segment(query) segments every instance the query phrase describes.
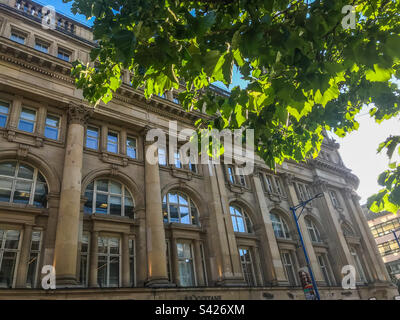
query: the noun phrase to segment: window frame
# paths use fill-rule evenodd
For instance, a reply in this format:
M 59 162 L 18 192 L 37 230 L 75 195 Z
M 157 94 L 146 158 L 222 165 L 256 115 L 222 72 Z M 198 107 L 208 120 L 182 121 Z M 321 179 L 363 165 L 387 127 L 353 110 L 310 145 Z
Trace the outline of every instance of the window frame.
M 99 235 L 97 242 L 97 258 L 98 262 L 97 263 L 97 269 L 99 269 L 99 261 L 100 256 L 105 256 L 107 261 L 106 264 L 107 268 L 106 285 L 104 286 L 100 286 L 99 280 L 99 276 L 97 276 L 97 284 L 102 288 L 117 288 L 121 287 L 122 277 L 121 271 L 122 267 L 122 253 L 121 246 L 122 242 L 120 237 L 116 236 L 107 236 Z M 118 285 L 116 286 L 110 286 L 110 273 L 111 259 L 114 257 L 118 257 Z M 100 253 L 99 250 L 99 245 L 100 239 L 107 239 L 107 253 Z M 118 254 L 112 253 L 111 252 L 111 248 L 110 243 L 112 239 L 117 239 L 118 241 Z
M 3 100 L 0 100 L 0 106 L 2 106 L 6 107 L 8 111 L 7 114 L 4 113 L 0 111 L 0 116 L 1 116 L 5 117 L 5 121 L 4 126 L 0 126 L 0 128 L 7 128 L 8 123 L 11 109 L 11 105 L 10 103 Z
M 254 234 L 254 227 L 252 222 L 250 218 L 244 209 L 240 206 L 233 204 L 229 205 L 229 210 L 233 227 L 234 232 L 241 233 Z M 242 226 L 243 224 L 245 231 L 240 231 L 240 230 L 238 222 L 238 218 L 243 220 Z M 237 232 L 235 229 L 235 224 L 237 227 Z M 232 212 L 232 208 L 234 212 L 233 214 Z M 239 212 L 239 214 L 236 213 Z
M 59 141 L 60 140 L 60 136 L 61 130 L 60 131 L 61 123 L 62 119 L 60 115 L 55 114 L 51 113 L 47 113 L 46 115 L 44 127 L 44 136 L 48 139 L 55 141 Z M 46 130 L 48 127 L 52 129 L 56 129 L 57 131 L 57 138 L 55 139 L 46 136 Z M 47 119 L 50 117 L 57 118 L 58 120 L 58 126 L 56 127 L 47 124 Z
M 137 159 L 138 157 L 138 139 L 135 137 L 128 135 L 126 139 L 126 153 L 128 157 L 128 158 L 133 159 Z M 135 141 L 135 147 L 133 148 L 134 152 L 135 156 L 133 157 L 129 156 L 129 154 L 128 150 L 131 149 L 133 149 L 128 144 L 129 141 Z
M 281 239 L 292 240 L 292 239 L 289 226 L 286 222 L 285 219 L 282 218 L 281 215 L 273 212 L 270 212 L 270 217 L 272 224 L 273 229 L 276 239 Z M 275 229 L 274 225 L 278 225 L 280 226 L 280 230 L 284 235 L 284 237 L 278 236 Z M 279 221 L 274 221 L 276 220 L 272 219 L 272 216 L 276 216 L 277 217 Z
M 85 148 L 89 150 L 92 150 L 99 151 L 100 142 L 101 138 L 100 128 L 96 126 L 92 125 L 87 125 L 85 131 Z M 96 129 L 97 135 L 96 139 L 97 143 L 97 147 L 96 148 L 92 148 L 88 146 L 88 138 L 93 139 L 94 139 L 93 136 L 89 136 L 88 134 L 88 130 L 95 131 L 91 129 Z
M 198 283 L 196 265 L 194 250 L 194 247 L 192 241 L 188 240 L 178 240 L 176 243 L 176 247 L 177 253 L 176 257 L 178 266 L 178 270 L 176 272 L 180 273 L 180 262 L 183 261 L 187 263 L 188 261 L 186 260 L 190 260 L 191 266 L 192 276 L 193 282 L 191 285 L 187 286 L 183 286 L 182 283 L 182 279 L 183 278 L 179 277 L 180 282 L 179 285 L 181 287 L 196 287 Z M 178 245 L 182 245 L 184 249 L 185 245 L 189 246 L 190 257 L 180 257 L 179 254 Z
M 253 287 L 257 286 L 257 281 L 255 271 L 254 261 L 252 252 L 251 247 L 243 246 L 239 246 L 238 249 L 239 257 L 241 265 L 244 280 L 245 280 L 248 285 L 248 286 Z M 248 262 L 245 258 L 244 260 L 241 258 L 246 256 L 241 254 L 241 251 L 247 251 L 249 259 L 249 261 Z M 248 278 L 248 275 L 250 275 L 252 279 Z
M 133 208 L 135 208 L 135 201 L 128 187 L 127 187 L 122 183 L 116 180 L 105 177 L 105 178 L 100 177 L 91 181 L 86 187 L 85 192 L 85 196 L 89 185 L 93 183 L 93 189 L 88 192 L 93 192 L 92 205 L 92 212 L 85 212 L 86 204 L 84 206 L 84 213 L 89 214 L 96 214 L 112 216 L 123 217 L 127 217 L 133 219 L 135 218 L 134 211 L 132 212 L 133 217 L 125 216 L 125 199 L 127 195 L 132 199 Z M 115 215 L 110 213 L 110 197 L 121 197 L 121 215 Z M 96 202 L 97 204 L 97 193 L 107 196 L 107 213 L 98 212 L 96 211 L 97 207 Z M 121 185 L 121 194 L 112 193 L 110 190 L 110 182 L 114 182 Z M 106 179 L 107 183 L 107 187 L 108 191 L 97 190 L 97 181 Z
M 200 216 L 198 208 L 190 196 L 183 192 L 176 190 L 171 190 L 166 193 L 162 199 L 162 209 L 163 219 L 164 223 L 178 223 L 183 225 L 200 226 Z M 170 208 L 170 204 L 169 195 L 174 193 L 177 197 L 177 202 L 173 202 L 172 204 L 177 207 L 179 222 L 171 221 Z M 186 223 L 182 222 L 181 213 L 181 207 L 187 207 L 190 219 L 190 223 Z M 180 196 L 184 197 L 188 204 L 180 204 L 179 198 Z M 192 204 L 194 207 L 197 215 L 193 221 L 192 215 Z M 167 212 L 164 211 L 164 204 L 167 208 Z M 167 221 L 164 220 L 167 216 Z M 192 222 L 195 220 L 197 223 Z M 166 200 L 164 203 L 164 198 Z
M 0 288 L 11 288 L 15 287 L 15 285 L 18 269 L 18 264 L 19 262 L 22 243 L 21 238 L 21 230 L 17 229 L 4 229 L 0 227 L 0 228 L 3 232 L 3 237 L 1 242 L 0 251 L 0 268 L 1 268 L 5 252 L 10 252 L 15 253 L 14 267 L 11 281 L 11 285 L 9 287 L 5 287 L 0 284 Z M 7 248 L 6 250 L 5 246 L 7 237 L 7 232 L 8 232 L 11 231 L 18 232 L 18 244 L 17 249 L 13 249 Z
M 299 281 L 295 271 L 296 267 L 296 263 L 293 257 L 293 254 L 291 250 L 284 250 L 286 251 L 281 251 L 281 259 L 282 263 L 285 273 L 286 276 L 290 286 L 297 286 L 299 285 Z M 291 269 L 291 273 L 293 277 L 294 283 L 291 283 L 290 277 L 288 271 L 288 267 L 292 268 Z M 287 257 L 288 257 L 290 261 L 289 260 L 289 264 L 286 258 Z
M 67 62 L 71 62 L 72 54 L 72 52 L 67 49 L 65 49 L 62 47 L 58 47 L 57 52 L 57 58 L 63 61 Z M 64 58 L 66 57 L 64 56 L 68 56 L 68 60 Z M 63 57 L 60 57 L 61 56 Z
M 41 40 L 42 39 L 35 38 L 35 42 L 34 49 L 40 52 L 47 54 L 49 54 L 50 44 L 45 41 Z M 42 50 L 43 47 L 46 47 L 46 51 Z M 40 49 L 37 48 L 40 47 Z
M 12 28 L 10 34 L 10 40 L 19 44 L 26 45 L 26 41 L 28 37 L 28 35 L 18 30 L 16 30 Z M 23 39 L 23 42 L 15 40 L 14 38 L 19 39 Z
M 33 286 L 30 288 L 35 288 L 37 287 L 38 277 L 39 265 L 41 256 L 43 241 L 43 230 L 39 229 L 35 229 L 31 231 L 33 232 L 32 233 L 30 241 L 29 254 L 30 259 L 31 261 L 31 256 L 33 253 L 37 255 L 36 258 L 36 264 L 34 272 Z M 35 232 L 39 232 L 40 233 L 39 242 L 39 249 L 37 250 L 32 250 L 32 246 L 33 238 Z M 28 285 L 28 281 L 29 263 L 28 264 L 27 271 L 26 286 Z
M 82 237 L 80 243 L 80 258 L 79 283 L 80 283 L 86 287 L 88 287 L 89 281 L 90 260 L 91 246 L 91 236 L 90 232 L 85 231 L 82 233 Z M 86 263 L 85 278 L 83 283 L 82 281 L 82 256 L 86 256 Z M 82 246 L 83 242 L 82 241 L 84 236 L 88 237 L 87 238 L 87 252 L 82 252 Z
M 22 132 L 33 134 L 35 134 L 37 125 L 37 121 L 38 111 L 37 109 L 32 107 L 28 107 L 23 105 L 19 113 L 18 124 L 18 130 Z M 36 114 L 33 121 L 29 119 L 22 119 L 22 113 L 25 111 L 23 110 L 32 111 Z M 21 129 L 20 126 L 21 120 L 27 122 L 33 123 L 33 127 L 32 131 L 29 131 Z
M 106 148 L 107 152 L 114 154 L 119 154 L 120 150 L 120 145 L 119 147 L 120 141 L 120 133 L 116 131 L 110 130 L 108 130 L 107 135 Z M 117 141 L 115 142 L 110 141 L 109 138 L 111 134 L 112 137 L 112 135 L 116 136 Z M 109 147 L 110 144 L 116 146 L 116 152 L 110 150 Z
M 323 242 L 321 236 L 321 234 L 318 228 L 310 217 L 305 217 L 304 219 L 310 238 L 311 241 L 315 243 L 321 243 Z M 314 236 L 315 240 L 313 238 Z

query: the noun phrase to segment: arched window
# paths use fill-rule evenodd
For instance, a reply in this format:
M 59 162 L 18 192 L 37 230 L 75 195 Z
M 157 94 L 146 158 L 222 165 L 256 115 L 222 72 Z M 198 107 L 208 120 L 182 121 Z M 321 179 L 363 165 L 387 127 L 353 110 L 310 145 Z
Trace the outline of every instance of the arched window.
M 278 238 L 291 239 L 288 226 L 284 220 L 278 215 L 274 213 L 270 213 L 270 215 L 274 232 L 276 237 Z
M 0 162 L 0 201 L 3 202 L 27 204 L 33 205 L 40 208 L 43 208 L 47 206 L 47 198 L 48 190 L 46 182 L 43 176 L 39 171 L 39 170 L 27 164 L 16 161 Z
M 322 242 L 322 241 L 319 230 L 318 229 L 313 222 L 309 217 L 306 217 L 305 220 L 306 225 L 311 239 L 311 241 L 316 242 Z
M 97 213 L 114 215 L 119 216 L 126 216 L 133 218 L 134 201 L 128 189 L 123 185 L 115 181 L 106 179 L 96 179 L 86 187 L 85 196 L 88 199 L 85 204 L 84 209 L 84 213 Z
M 175 191 L 172 191 L 163 197 L 163 218 L 165 223 L 170 223 L 172 222 L 177 223 L 197 225 L 199 224 L 198 217 L 198 211 L 192 200 L 188 196 L 183 193 Z
M 253 233 L 253 227 L 251 221 L 248 216 L 242 209 L 242 208 L 235 206 L 230 206 L 230 212 L 233 226 L 234 232 L 238 232 Z

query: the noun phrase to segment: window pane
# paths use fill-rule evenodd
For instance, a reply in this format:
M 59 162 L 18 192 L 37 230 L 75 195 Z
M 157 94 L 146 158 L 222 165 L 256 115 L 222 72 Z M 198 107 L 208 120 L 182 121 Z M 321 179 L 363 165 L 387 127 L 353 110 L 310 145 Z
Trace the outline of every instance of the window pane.
M 46 119 L 46 124 L 47 126 L 56 127 L 58 128 L 59 126 L 59 118 L 55 116 L 48 115 Z
M 16 203 L 21 203 L 28 204 L 29 202 L 31 188 L 32 186 L 32 182 L 17 181 L 14 194 L 13 202 Z
M 25 109 L 22 109 L 20 116 L 21 119 L 32 121 L 35 121 L 36 117 L 36 112 L 33 110 L 27 109 L 23 108 Z
M 106 287 L 107 285 L 107 257 L 103 256 L 99 256 L 98 259 L 98 285 L 101 287 Z
M 6 239 L 4 248 L 7 249 L 18 249 L 19 238 L 20 236 L 20 232 L 16 230 L 10 230 L 6 231 Z
M 171 203 L 178 203 L 178 197 L 176 193 L 169 193 L 168 196 L 168 201 Z
M 10 288 L 12 285 L 14 274 L 16 262 L 17 253 L 15 252 L 4 252 L 2 263 L 0 267 L 0 286 Z
M 186 287 L 194 286 L 195 285 L 194 280 L 193 268 L 193 264 L 192 260 L 188 259 L 181 261 L 179 261 L 179 266 L 180 284 L 181 286 Z
M 125 208 L 124 206 L 125 212 L 125 216 L 127 216 L 131 218 L 134 218 L 134 207 L 133 203 L 132 198 L 127 196 L 126 198 L 125 196 Z
M 2 189 L 2 183 L 6 181 L 0 181 L 0 201 L 3 202 L 9 202 L 11 197 L 11 182 L 10 185 L 10 189 Z
M 47 186 L 45 183 L 41 183 L 37 182 L 34 196 L 34 202 L 33 204 L 38 207 L 46 207 L 47 203 L 47 192 L 48 194 Z
M 18 128 L 20 130 L 32 133 L 34 129 L 34 124 L 35 123 L 24 120 L 20 120 Z
M 98 128 L 88 127 L 87 130 L 86 146 L 87 148 L 96 149 L 94 150 L 98 149 Z
M 121 212 L 122 206 L 121 201 L 121 197 L 115 196 L 110 196 L 110 214 L 112 215 L 116 215 L 121 216 L 122 213 Z
M 54 128 L 46 126 L 45 131 L 45 137 L 50 139 L 57 140 L 58 140 L 58 128 Z
M 119 257 L 112 257 L 110 261 L 110 267 L 109 282 L 109 286 L 112 287 L 118 287 L 119 285 Z
M 118 151 L 118 134 L 114 133 L 109 133 L 108 136 L 107 151 L 114 153 L 117 153 Z
M 116 182 L 112 181 L 110 181 L 110 192 L 114 194 L 122 194 L 122 185 Z
M 237 220 L 238 232 L 245 232 L 244 221 L 242 217 L 237 217 L 236 220 Z
M 127 141 L 127 153 L 128 157 L 135 159 L 136 157 L 136 139 L 128 138 Z
M 182 205 L 188 205 L 188 200 L 187 202 L 186 196 L 185 196 L 181 194 L 178 195 L 179 199 L 179 204 Z
M 20 164 L 18 172 L 18 175 L 17 175 L 19 178 L 30 179 L 32 180 L 33 179 L 34 169 L 31 167 L 27 165 Z
M 170 210 L 170 222 L 174 222 L 179 223 L 178 209 L 177 205 L 170 204 L 169 208 Z
M 236 218 L 235 216 L 231 216 L 233 227 L 234 232 L 238 232 L 239 231 L 237 223 Z
M 85 197 L 88 199 L 85 204 L 84 207 L 84 213 L 92 213 L 93 209 L 93 191 L 86 191 L 85 193 Z
M 98 180 L 96 181 L 97 185 L 97 190 L 100 191 L 108 192 L 108 180 L 106 180 L 102 179 L 104 180 Z
M 184 207 L 180 206 L 181 221 L 180 222 L 185 224 L 189 224 L 191 223 L 190 220 L 189 209 L 188 207 Z
M 100 213 L 107 214 L 107 213 L 108 203 L 107 205 L 108 196 L 103 194 L 97 193 L 96 196 L 96 213 Z

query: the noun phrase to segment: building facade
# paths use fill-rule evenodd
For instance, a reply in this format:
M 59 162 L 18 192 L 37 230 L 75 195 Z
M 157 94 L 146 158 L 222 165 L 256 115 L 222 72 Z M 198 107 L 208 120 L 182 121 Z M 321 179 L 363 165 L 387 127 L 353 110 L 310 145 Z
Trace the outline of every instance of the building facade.
M 359 180 L 343 164 L 338 151 L 339 145 L 327 137 L 319 157 L 306 163 L 286 162 L 273 173 L 260 159 L 255 159 L 255 171 L 250 175 L 238 175 L 234 165 L 183 165 L 178 155 L 169 159 L 168 150 L 158 149 L 159 163 L 145 161 L 145 155 L 152 145 L 145 140 L 148 129 L 158 128 L 168 133 L 169 122 L 175 120 L 179 130 L 192 127 L 197 118 L 207 116 L 199 112 L 185 112 L 177 102 L 174 91 L 147 101 L 141 91 L 132 89 L 127 71 L 122 79 L 124 83 L 110 103 L 93 109 L 85 103 L 70 74 L 71 62 L 77 59 L 88 62 L 90 51 L 94 45 L 90 28 L 57 13 L 55 30 L 42 27 L 42 6 L 30 1 L 0 0 L 0 298 L 103 299 L 305 299 L 297 272 L 306 265 L 289 207 L 317 193 L 324 194 L 307 206 L 299 221 L 322 299 L 391 299 L 398 293 L 390 280 L 367 224 L 355 192 Z M 42 290 L 42 267 L 55 266 L 57 290 Z M 343 289 L 341 268 L 352 264 L 356 269 L 356 289 Z
M 395 236 L 399 236 L 400 226 L 400 220 L 399 216 L 389 212 L 373 213 L 364 205 L 363 208 L 365 215 L 379 251 L 386 266 L 388 272 L 393 282 L 398 283 L 400 279 L 400 249 Z

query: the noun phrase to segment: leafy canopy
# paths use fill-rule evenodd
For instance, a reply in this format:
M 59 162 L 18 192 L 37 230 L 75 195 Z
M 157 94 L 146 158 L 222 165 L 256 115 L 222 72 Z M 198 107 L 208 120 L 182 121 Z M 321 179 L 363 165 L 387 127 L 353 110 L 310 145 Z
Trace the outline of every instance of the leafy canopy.
M 96 62 L 96 67 L 75 63 L 73 73 L 78 88 L 83 89 L 84 97 L 93 104 L 110 101 L 115 91 L 121 86 L 121 70 L 129 70 L 134 88 L 143 87 L 146 98 L 183 85 L 184 89 L 178 97 L 185 110 L 201 110 L 204 104 L 208 115 L 219 115 L 211 120 L 201 120 L 195 124 L 200 127 L 234 129 L 245 126 L 254 129 L 257 152 L 271 168 L 287 159 L 298 161 L 317 156 L 323 139 L 322 130 L 331 130 L 341 137 L 359 127 L 355 118 L 364 104 L 373 104 L 370 114 L 379 122 L 399 114 L 399 89 L 395 80 L 400 78 L 400 3 L 395 0 L 355 0 L 351 1 L 333 0 L 241 0 L 233 1 L 223 0 L 183 1 L 169 0 L 62 0 L 66 2 L 73 1 L 73 12 L 94 19 L 93 32 L 99 46 L 91 51 L 91 59 Z M 379 177 L 385 188 L 369 202 L 373 208 L 384 208 L 392 211 L 400 206 L 400 166 L 391 164 L 390 170 Z M 208 86 L 218 80 L 228 86 L 231 82 L 234 68 L 238 70 L 247 84 L 247 88 L 234 87 L 229 97 L 216 96 Z M 355 6 L 356 22 L 355 28 L 343 28 L 342 21 L 345 17 L 341 9 L 348 4 Z M 399 144 L 399 137 L 393 137 L 380 147 L 392 150 Z

